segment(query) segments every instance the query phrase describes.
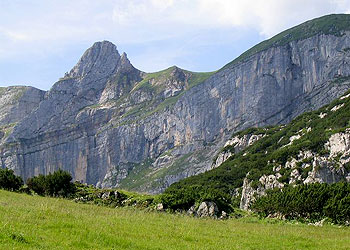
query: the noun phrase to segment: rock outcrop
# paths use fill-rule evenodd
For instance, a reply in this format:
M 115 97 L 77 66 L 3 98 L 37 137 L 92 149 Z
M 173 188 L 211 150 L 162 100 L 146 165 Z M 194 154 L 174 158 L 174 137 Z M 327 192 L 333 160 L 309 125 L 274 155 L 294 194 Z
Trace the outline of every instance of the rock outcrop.
M 240 152 L 260 139 L 265 135 L 263 134 L 255 134 L 252 133 L 241 136 L 237 135 L 230 139 L 226 142 L 222 151 L 217 156 L 211 167 L 211 169 L 217 168 L 218 167 L 224 162 L 231 157 L 231 156 Z
M 243 182 L 241 198 L 240 205 L 240 209 L 245 210 L 249 210 L 250 206 L 257 198 L 266 194 L 266 190 L 271 189 L 278 188 L 280 189 L 284 187 L 284 184 L 279 182 L 278 180 L 281 176 L 277 173 L 276 175 L 267 175 L 269 176 L 264 175 L 259 179 L 259 183 L 257 187 L 253 187 L 252 184 L 253 182 L 248 180 L 246 177 Z
M 187 212 L 187 214 L 194 216 L 205 218 L 206 217 L 225 219 L 228 217 L 226 213 L 227 212 L 222 211 L 221 214 L 220 218 L 219 215 L 219 210 L 215 202 L 209 201 L 208 201 L 201 202 L 201 203 L 196 210 L 196 206 L 194 204 Z
M 249 181 L 249 179 L 245 177 L 243 184 L 241 197 L 240 208 L 248 211 L 250 206 L 258 197 L 266 194 L 266 190 L 276 188 L 280 189 L 284 187 L 285 184 L 292 184 L 290 185 L 317 183 L 326 183 L 330 184 L 342 181 L 350 182 L 350 170 L 349 166 L 350 162 L 350 129 L 346 129 L 345 132 L 336 133 L 331 135 L 328 141 L 325 143 L 324 148 L 330 152 L 325 155 L 320 155 L 317 153 L 309 151 L 300 151 L 297 157 L 288 161 L 283 165 L 276 166 L 274 169 L 275 175 L 264 175 L 260 178 L 258 183 L 253 187 L 253 181 Z M 281 171 L 287 169 L 288 177 L 288 183 L 283 183 Z
M 87 50 L 76 66 L 50 89 L 38 107 L 18 123 L 0 147 L 1 166 L 13 169 L 25 179 L 38 173 L 46 174 L 59 168 L 71 172 L 75 180 L 104 187 L 109 186 L 118 186 L 157 194 L 171 184 L 183 178 L 203 172 L 210 169 L 213 157 L 231 136 L 233 132 L 252 126 L 262 126 L 287 122 L 305 111 L 318 108 L 343 94 L 350 86 L 350 52 L 345 49 L 350 47 L 350 31 L 345 31 L 340 35 L 319 33 L 310 37 L 267 48 L 211 74 L 197 74 L 174 67 L 162 72 L 147 74 L 134 68 L 127 58 L 126 54 L 120 55 L 114 45 L 106 41 L 96 43 Z
M 219 210 L 216 204 L 212 202 L 202 202 L 198 208 L 197 212 L 197 216 L 202 217 L 213 217 L 217 216 Z

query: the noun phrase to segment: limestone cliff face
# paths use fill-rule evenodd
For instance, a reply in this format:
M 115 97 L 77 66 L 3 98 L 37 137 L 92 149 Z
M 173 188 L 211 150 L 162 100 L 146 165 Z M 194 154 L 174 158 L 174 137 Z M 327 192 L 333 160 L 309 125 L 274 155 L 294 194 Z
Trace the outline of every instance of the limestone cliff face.
M 230 66 L 212 76 L 200 85 L 186 92 L 175 105 L 173 109 L 159 115 L 157 121 L 164 121 L 164 123 L 153 123 L 164 130 L 157 131 L 159 135 L 152 136 L 151 139 L 158 138 L 153 143 L 157 148 L 166 141 L 172 143 L 175 147 L 171 155 L 182 154 L 190 154 L 195 151 L 183 165 L 187 165 L 185 169 L 179 172 L 168 175 L 170 182 L 165 179 L 165 186 L 184 177 L 210 169 L 213 156 L 213 148 L 218 145 L 223 146 L 226 140 L 221 140 L 234 132 L 250 126 L 261 126 L 280 123 L 286 123 L 298 115 L 308 110 L 319 108 L 345 92 L 349 87 L 349 81 L 334 81 L 342 76 L 350 76 L 350 58 L 348 52 L 344 53 L 343 48 L 349 47 L 349 32 L 340 37 L 321 35 L 298 41 L 293 42 L 281 47 L 274 47 L 256 54 L 242 62 Z M 195 158 L 197 154 L 201 154 L 202 161 L 198 164 Z M 215 142 L 215 146 L 210 147 L 209 142 Z M 207 161 L 205 166 L 197 167 Z
M 288 122 L 297 115 L 308 110 L 318 108 L 344 93 L 349 87 L 349 81 L 343 80 L 350 75 L 350 43 L 350 33 L 346 32 L 341 36 L 319 34 L 306 39 L 294 41 L 282 46 L 273 46 L 225 68 L 215 73 L 205 80 L 198 80 L 198 76 L 190 72 L 173 67 L 161 77 L 154 74 L 146 74 L 134 68 L 124 54 L 120 56 L 114 45 L 108 42 L 97 43 L 85 53 L 76 66 L 62 79 L 53 86 L 37 109 L 15 126 L 13 132 L 2 145 L 0 151 L 2 165 L 13 169 L 24 178 L 42 173 L 46 174 L 59 168 L 70 171 L 75 179 L 100 186 L 118 186 L 155 193 L 161 191 L 175 181 L 210 169 L 213 157 L 233 132 L 251 126 L 260 126 Z
M 9 87 L 0 88 L 0 144 L 4 143 L 13 130 L 13 129 L 18 122 L 28 115 L 39 106 L 39 103 L 44 99 L 45 91 L 40 90 L 32 87 L 20 86 L 15 86 Z
M 40 90 L 32 87 L 22 86 L 14 86 L 12 87 L 6 87 L 0 88 L 0 126 L 2 126 L 18 122 L 38 107 L 40 102 L 44 99 L 45 91 Z

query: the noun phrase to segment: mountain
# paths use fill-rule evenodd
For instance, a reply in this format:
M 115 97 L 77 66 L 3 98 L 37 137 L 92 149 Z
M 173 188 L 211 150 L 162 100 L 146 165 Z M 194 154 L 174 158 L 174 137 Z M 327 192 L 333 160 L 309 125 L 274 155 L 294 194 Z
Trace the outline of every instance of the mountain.
M 96 43 L 86 51 L 75 67 L 63 77 L 48 91 L 38 107 L 19 121 L 0 146 L 1 165 L 15 170 L 23 179 L 41 173 L 46 174 L 59 168 L 70 171 L 75 179 L 102 187 L 115 186 L 144 192 L 159 193 L 176 181 L 211 169 L 213 159 L 233 133 L 252 126 L 259 127 L 278 124 L 285 124 L 304 112 L 317 109 L 345 93 L 350 87 L 350 15 L 329 15 L 299 25 L 255 46 L 218 71 L 209 73 L 196 73 L 174 67 L 155 73 L 145 73 L 133 67 L 124 52 L 121 56 L 114 45 L 106 41 Z
M 188 178 L 173 184 L 164 192 L 165 197 L 164 202 L 168 207 L 185 209 L 189 209 L 193 204 L 206 200 L 213 200 L 223 207 L 227 207 L 231 205 L 247 210 L 258 197 L 266 194 L 268 190 L 301 184 L 322 183 L 350 182 L 350 90 L 343 96 L 318 110 L 302 114 L 287 125 L 279 125 L 262 128 L 250 128 L 234 134 L 227 142 L 215 159 L 213 164 L 221 164 L 209 172 Z

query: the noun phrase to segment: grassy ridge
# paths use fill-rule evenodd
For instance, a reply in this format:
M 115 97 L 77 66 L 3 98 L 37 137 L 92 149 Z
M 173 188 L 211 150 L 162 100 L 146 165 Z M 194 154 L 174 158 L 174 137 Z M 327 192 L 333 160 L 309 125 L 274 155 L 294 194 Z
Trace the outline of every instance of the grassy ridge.
M 117 209 L 81 204 L 77 204 L 67 200 L 24 195 L 0 190 L 0 249 L 7 249 L 158 249 L 282 249 L 347 249 L 350 244 L 350 232 L 348 228 L 340 228 L 328 225 L 321 228 L 304 225 L 289 224 L 282 222 L 262 220 L 252 217 L 241 219 L 233 219 L 225 221 L 217 221 L 209 219 L 198 219 L 186 216 L 127 209 Z
M 127 124 L 136 123 L 154 114 L 172 106 L 187 92 L 192 88 L 202 83 L 216 72 L 193 72 L 184 70 L 174 66 L 158 72 L 150 73 L 146 73 L 144 77 L 140 82 L 136 83 L 132 90 L 117 100 L 109 103 L 115 107 L 121 107 L 126 102 L 130 102 L 130 96 L 137 91 L 140 91 L 152 96 L 152 99 L 136 104 L 131 103 L 128 107 L 128 111 L 121 115 L 118 114 L 115 118 L 120 121 L 113 127 L 118 127 Z M 163 93 L 167 86 L 167 81 L 179 81 L 172 75 L 176 70 L 183 71 L 181 72 L 188 75 L 188 79 L 184 82 L 185 88 L 176 95 L 169 97 L 163 97 Z M 104 105 L 102 104 L 88 106 L 87 108 L 99 108 Z M 154 84 L 155 81 L 158 84 Z
M 331 14 L 333 15 L 328 15 L 308 21 L 278 34 L 270 39 L 264 41 L 256 45 L 242 54 L 234 60 L 223 67 L 224 69 L 230 66 L 246 59 L 252 55 L 256 53 L 260 52 L 274 46 L 282 46 L 287 44 L 292 41 L 306 39 L 315 35 L 320 34 L 330 35 L 341 36 L 343 31 L 350 30 L 350 15 L 346 14 Z

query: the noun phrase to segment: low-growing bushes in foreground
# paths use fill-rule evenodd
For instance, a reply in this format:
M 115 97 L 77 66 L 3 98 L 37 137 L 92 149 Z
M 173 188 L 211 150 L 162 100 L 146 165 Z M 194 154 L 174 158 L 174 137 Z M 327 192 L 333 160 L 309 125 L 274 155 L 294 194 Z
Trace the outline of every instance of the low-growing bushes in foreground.
M 66 197 L 73 196 L 75 192 L 75 186 L 72 182 L 72 178 L 71 174 L 63 170 L 59 170 L 51 174 L 50 172 L 48 175 L 41 175 L 30 178 L 27 181 L 27 186 L 32 190 L 38 194 L 41 195 L 55 196 Z
M 232 200 L 232 195 L 227 189 L 227 192 L 224 192 L 220 189 L 215 187 L 215 185 L 204 190 L 199 186 L 193 186 L 186 188 L 178 187 L 175 183 L 162 194 L 161 194 L 159 199 L 162 204 L 168 209 L 173 210 L 188 210 L 191 206 L 200 204 L 205 201 L 212 201 L 216 203 L 220 211 L 231 212 L 233 211 Z
M 97 188 L 92 185 L 83 184 L 76 182 L 74 184 L 76 187 L 76 192 L 74 196 L 74 202 L 93 204 L 111 207 L 119 207 L 130 206 L 140 208 L 147 208 L 151 207 L 154 208 L 159 201 L 158 196 L 131 192 L 126 191 L 122 190 L 110 189 L 101 189 Z
M 232 195 L 229 191 L 225 192 L 218 192 L 220 182 L 212 181 L 219 186 L 207 189 L 205 193 L 200 187 L 196 188 L 192 187 L 191 192 L 174 184 L 162 194 L 157 196 L 110 189 L 99 189 L 91 185 L 82 184 L 77 182 L 73 183 L 71 175 L 67 172 L 60 170 L 46 176 L 41 175 L 27 179 L 28 188 L 23 188 L 23 180 L 14 174 L 12 170 L 4 169 L 0 169 L 0 188 L 12 191 L 31 190 L 40 195 L 55 196 L 70 198 L 78 202 L 114 207 L 125 206 L 131 206 L 141 208 L 155 208 L 158 203 L 162 203 L 165 209 L 172 211 L 186 210 L 195 205 L 199 205 L 198 201 L 213 201 L 218 205 L 219 209 L 229 212 L 233 212 L 236 205 Z M 256 202 L 252 204 L 251 209 L 255 212 L 262 216 L 276 215 L 289 219 L 304 219 L 310 221 L 316 221 L 325 218 L 329 218 L 332 222 L 340 224 L 349 224 L 350 220 L 350 183 L 341 182 L 333 184 L 321 184 L 317 183 L 305 185 L 291 186 L 287 186 L 281 190 L 279 189 L 268 190 L 266 196 L 259 197 Z
M 329 184 L 321 184 L 317 183 L 305 185 L 289 186 L 282 189 L 269 190 L 266 196 L 259 197 L 251 208 L 263 216 L 278 214 L 288 219 L 307 219 L 313 221 L 320 220 L 327 217 L 335 223 L 350 223 L 350 183 L 339 182 L 341 183 Z
M 77 202 L 113 207 L 131 206 L 141 208 L 155 208 L 158 203 L 161 202 L 157 196 L 112 189 L 101 189 L 97 188 L 92 185 L 83 184 L 78 182 L 72 182 L 72 177 L 69 172 L 61 170 L 45 175 L 39 175 L 27 179 L 26 185 L 23 185 L 23 181 L 21 177 L 15 175 L 13 171 L 6 168 L 7 169 L 0 169 L 0 189 L 3 189 L 11 191 L 16 191 L 29 194 L 35 193 L 42 196 L 62 197 L 72 199 Z
M 4 169 L 0 169 L 0 188 L 11 191 L 17 191 L 22 187 L 23 183 L 23 181 L 21 177 L 15 175 L 13 171 L 6 168 Z

